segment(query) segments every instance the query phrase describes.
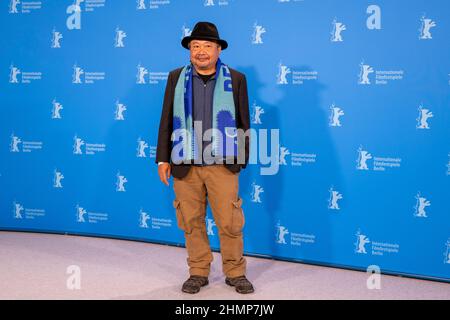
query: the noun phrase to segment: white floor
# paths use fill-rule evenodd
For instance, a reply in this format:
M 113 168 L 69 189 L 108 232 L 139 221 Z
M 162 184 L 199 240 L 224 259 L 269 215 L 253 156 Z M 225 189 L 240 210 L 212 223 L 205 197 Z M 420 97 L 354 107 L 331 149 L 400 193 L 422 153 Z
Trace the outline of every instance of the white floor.
M 367 273 L 258 258 L 248 257 L 248 277 L 254 284 L 256 291 L 250 295 L 241 295 L 225 284 L 221 269 L 221 259 L 219 253 L 214 253 L 214 260 L 210 278 L 210 284 L 195 295 L 184 294 L 180 290 L 182 282 L 188 277 L 185 248 L 130 241 L 74 236 L 12 232 L 0 232 L 0 299 L 275 299 L 450 299 L 450 284 L 391 276 L 382 276 L 380 290 L 369 290 L 366 285 Z M 67 288 L 67 279 L 72 276 L 67 273 L 67 268 L 72 265 L 78 266 L 81 273 L 79 290 L 71 290 Z

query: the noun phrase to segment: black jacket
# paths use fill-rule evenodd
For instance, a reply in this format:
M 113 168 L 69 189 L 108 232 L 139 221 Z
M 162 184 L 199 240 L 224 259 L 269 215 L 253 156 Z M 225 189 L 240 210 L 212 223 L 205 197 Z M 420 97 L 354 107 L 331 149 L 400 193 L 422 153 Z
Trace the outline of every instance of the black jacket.
M 187 164 L 174 165 L 171 161 L 171 154 L 172 144 L 171 137 L 173 125 L 172 121 L 173 115 L 174 94 L 176 85 L 182 69 L 181 67 L 170 72 L 168 78 L 165 92 L 163 105 L 159 128 L 157 149 L 155 162 L 167 162 L 171 163 L 171 172 L 174 177 L 178 178 L 182 178 L 187 175 L 191 165 Z M 250 123 L 248 99 L 247 84 L 245 75 L 231 68 L 230 68 L 235 106 L 236 110 L 236 125 L 237 129 L 242 129 L 245 133 L 250 127 Z M 232 172 L 237 173 L 248 164 L 249 154 L 249 145 L 250 143 L 248 135 L 245 139 L 245 164 L 223 164 Z

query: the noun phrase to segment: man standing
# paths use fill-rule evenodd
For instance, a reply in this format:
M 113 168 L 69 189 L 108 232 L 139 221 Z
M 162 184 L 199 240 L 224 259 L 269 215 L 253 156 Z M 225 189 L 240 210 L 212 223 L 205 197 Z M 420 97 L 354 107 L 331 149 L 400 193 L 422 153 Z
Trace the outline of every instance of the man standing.
M 181 43 L 183 47 L 190 50 L 190 63 L 184 67 L 171 71 L 168 77 L 159 129 L 156 159 L 159 177 L 164 184 L 169 185 L 168 181 L 172 173 L 174 180 L 175 199 L 173 203 L 176 213 L 178 227 L 184 231 L 188 256 L 187 260 L 190 276 L 183 284 L 182 291 L 188 293 L 198 293 L 201 287 L 207 285 L 213 256 L 210 248 L 205 221 L 207 201 L 210 205 L 218 230 L 225 283 L 236 288 L 238 293 L 252 293 L 255 289 L 245 276 L 246 270 L 246 261 L 243 255 L 243 236 L 242 231 L 245 221 L 242 208 L 242 200 L 238 195 L 239 179 L 239 171 L 247 166 L 249 155 L 249 137 L 246 133 L 250 126 L 247 87 L 245 75 L 229 67 L 219 59 L 220 52 L 228 47 L 227 41 L 220 39 L 216 26 L 208 22 L 198 22 L 189 36 L 184 37 Z

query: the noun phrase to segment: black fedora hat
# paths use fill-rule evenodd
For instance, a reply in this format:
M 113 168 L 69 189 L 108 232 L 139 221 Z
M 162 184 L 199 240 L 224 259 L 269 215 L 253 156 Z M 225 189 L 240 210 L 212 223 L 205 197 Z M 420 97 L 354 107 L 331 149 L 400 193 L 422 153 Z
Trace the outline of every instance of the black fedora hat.
M 181 43 L 184 48 L 189 49 L 188 45 L 190 41 L 195 40 L 206 40 L 213 41 L 219 43 L 223 51 L 228 47 L 228 43 L 224 40 L 219 38 L 219 34 L 217 28 L 213 23 L 207 22 L 198 22 L 195 26 L 190 36 L 187 36 L 182 39 Z

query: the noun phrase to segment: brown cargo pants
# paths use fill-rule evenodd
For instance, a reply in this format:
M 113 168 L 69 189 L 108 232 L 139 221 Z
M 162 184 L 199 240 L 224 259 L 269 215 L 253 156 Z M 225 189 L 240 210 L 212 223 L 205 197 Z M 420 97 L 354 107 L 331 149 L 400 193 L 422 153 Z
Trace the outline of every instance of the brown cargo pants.
M 205 276 L 209 275 L 211 263 L 213 259 L 207 234 L 205 219 L 206 215 L 206 205 L 208 200 L 218 231 L 222 261 L 223 273 L 228 277 L 235 277 L 245 275 L 246 269 L 246 261 L 243 255 L 243 236 L 242 231 L 245 221 L 242 207 L 242 199 L 238 197 L 239 173 L 232 173 L 222 165 L 211 165 L 207 166 L 192 166 L 186 176 L 182 179 L 174 178 L 175 199 L 172 204 L 176 210 L 177 223 L 179 228 L 184 231 L 186 247 L 188 255 L 187 261 L 190 275 Z

